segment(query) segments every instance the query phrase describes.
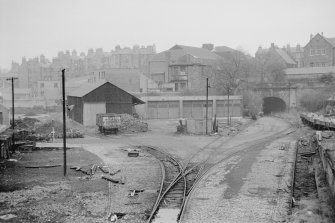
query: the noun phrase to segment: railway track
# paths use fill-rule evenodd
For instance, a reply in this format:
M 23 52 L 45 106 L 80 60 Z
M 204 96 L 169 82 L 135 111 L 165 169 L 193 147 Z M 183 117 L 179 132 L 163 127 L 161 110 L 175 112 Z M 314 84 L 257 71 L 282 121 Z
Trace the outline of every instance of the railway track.
M 219 141 L 222 137 L 217 138 L 192 155 L 185 163 L 183 166 L 170 155 L 156 148 L 150 147 L 146 147 L 151 149 L 147 151 L 149 152 L 161 161 L 166 163 L 166 158 L 160 157 L 159 153 L 164 154 L 165 157 L 169 157 L 176 164 L 173 166 L 178 166 L 178 171 L 172 169 L 172 174 L 168 173 L 169 177 L 163 175 L 160 191 L 151 213 L 147 221 L 148 223 L 153 222 L 156 212 L 157 214 L 160 209 L 175 210 L 166 214 L 169 215 L 175 215 L 174 219 L 176 222 L 180 222 L 184 219 L 185 210 L 188 204 L 190 196 L 201 180 L 212 168 L 214 168 L 222 162 L 242 152 L 247 148 L 258 148 L 263 145 L 278 138 L 280 138 L 293 132 L 294 131 L 287 128 L 273 135 L 250 142 L 245 142 L 233 147 L 222 149 L 222 145 L 230 141 L 231 139 L 223 142 Z M 171 171 L 167 171 L 168 165 L 161 164 L 162 172 L 166 173 Z M 171 222 L 171 218 L 164 220 L 165 216 L 162 217 L 159 222 Z M 151 151 L 157 151 L 154 153 Z
M 152 210 L 147 220 L 149 223 L 153 220 L 158 211 L 164 209 L 168 210 L 173 209 L 179 209 L 182 205 L 186 196 L 186 179 L 183 173 L 183 169 L 181 163 L 173 157 L 167 153 L 149 146 L 139 146 L 140 149 L 149 153 L 155 157 L 159 161 L 161 169 L 162 175 L 161 185 L 159 190 L 159 194 L 156 200 Z

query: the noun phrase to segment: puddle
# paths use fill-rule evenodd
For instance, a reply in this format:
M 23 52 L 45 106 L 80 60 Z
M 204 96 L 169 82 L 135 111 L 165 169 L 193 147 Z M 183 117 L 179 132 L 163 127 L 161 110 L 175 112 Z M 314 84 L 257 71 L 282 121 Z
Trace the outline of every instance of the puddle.
M 163 208 L 159 209 L 154 220 L 151 222 L 156 223 L 170 223 L 177 222 L 177 215 L 178 215 L 180 210 L 178 209 L 170 209 Z

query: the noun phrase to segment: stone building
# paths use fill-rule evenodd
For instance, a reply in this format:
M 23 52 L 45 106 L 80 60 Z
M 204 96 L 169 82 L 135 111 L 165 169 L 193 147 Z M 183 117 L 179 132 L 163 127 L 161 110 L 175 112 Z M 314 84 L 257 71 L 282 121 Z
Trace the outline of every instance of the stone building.
M 156 55 L 149 61 L 149 74 L 152 79 L 158 83 L 162 91 L 186 91 L 184 90 L 198 91 L 205 87 L 203 83 L 205 78 L 210 75 L 212 67 L 218 60 L 220 56 L 211 51 L 213 48 L 211 44 L 204 44 L 202 48 L 182 45 L 176 45 L 171 48 Z
M 310 40 L 304 48 L 304 56 L 303 60 L 304 66 L 302 67 L 318 67 L 335 66 L 335 38 L 327 38 L 323 36 L 323 33 L 319 34 L 319 33 L 314 36 L 311 33 Z
M 255 54 L 255 58 L 259 60 L 263 60 L 264 59 L 266 60 L 270 58 L 270 59 L 279 63 L 284 67 L 287 68 L 292 68 L 297 67 L 297 63 L 294 60 L 288 53 L 285 49 L 280 48 L 273 43 L 271 43 L 271 47 L 269 48 L 265 48 L 259 47 L 256 53 Z

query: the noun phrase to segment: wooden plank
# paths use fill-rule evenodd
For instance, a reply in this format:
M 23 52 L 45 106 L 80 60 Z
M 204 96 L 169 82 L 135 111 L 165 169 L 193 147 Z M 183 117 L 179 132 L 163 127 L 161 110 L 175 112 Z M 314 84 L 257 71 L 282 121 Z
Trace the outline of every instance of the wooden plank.
M 96 125 L 96 114 L 101 113 L 106 113 L 106 103 L 102 102 L 96 103 L 84 103 L 83 116 L 83 125 L 88 126 L 92 126 Z

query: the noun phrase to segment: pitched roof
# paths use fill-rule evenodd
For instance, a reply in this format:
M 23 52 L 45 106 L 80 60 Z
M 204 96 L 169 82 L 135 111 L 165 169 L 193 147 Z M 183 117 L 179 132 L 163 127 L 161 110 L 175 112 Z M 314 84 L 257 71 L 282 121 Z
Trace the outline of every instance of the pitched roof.
M 312 67 L 294 68 L 287 68 L 285 71 L 285 72 L 287 75 L 310 74 L 322 74 L 335 73 L 335 66 L 329 66 L 327 67 Z
M 295 66 L 296 62 L 287 54 L 287 52 L 281 49 L 275 49 L 276 51 L 287 64 L 294 64 Z
M 177 50 L 184 50 L 186 53 L 198 58 L 206 59 L 210 59 L 214 60 L 218 59 L 218 56 L 214 53 L 208 50 L 208 49 L 196 47 L 191 46 L 179 45 L 175 45 L 168 51 Z
M 68 96 L 79 97 L 83 97 L 89 93 L 103 85 L 108 84 L 109 84 L 132 96 L 133 102 L 135 104 L 144 104 L 145 102 L 127 92 L 120 88 L 107 81 L 108 82 L 100 82 L 93 84 L 87 84 L 83 85 L 79 88 L 69 93 Z
M 334 47 L 335 47 L 335 38 L 324 38 Z

